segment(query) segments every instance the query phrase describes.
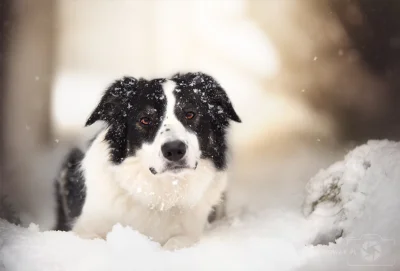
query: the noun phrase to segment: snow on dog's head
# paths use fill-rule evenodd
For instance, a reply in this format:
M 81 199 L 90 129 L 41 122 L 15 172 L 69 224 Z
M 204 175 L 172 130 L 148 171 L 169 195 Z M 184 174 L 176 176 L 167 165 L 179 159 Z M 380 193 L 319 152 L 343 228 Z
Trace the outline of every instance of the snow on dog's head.
M 225 91 L 211 76 L 201 73 L 174 74 L 170 79 L 158 79 L 148 80 L 125 77 L 113 83 L 105 92 L 100 102 L 87 121 L 86 125 L 90 125 L 99 120 L 104 121 L 108 127 L 101 142 L 108 145 L 109 156 L 108 160 L 118 173 L 116 178 L 120 183 L 122 187 L 133 193 L 147 191 L 154 194 L 161 189 L 160 193 L 167 192 L 163 187 L 169 186 L 171 182 L 178 188 L 192 190 L 186 186 L 196 187 L 193 183 L 204 182 L 198 188 L 197 194 L 204 191 L 215 176 L 214 175 L 225 170 L 227 155 L 226 129 L 229 125 L 230 119 L 240 123 L 240 119 L 236 113 Z M 181 182 L 183 186 L 176 186 L 176 182 Z

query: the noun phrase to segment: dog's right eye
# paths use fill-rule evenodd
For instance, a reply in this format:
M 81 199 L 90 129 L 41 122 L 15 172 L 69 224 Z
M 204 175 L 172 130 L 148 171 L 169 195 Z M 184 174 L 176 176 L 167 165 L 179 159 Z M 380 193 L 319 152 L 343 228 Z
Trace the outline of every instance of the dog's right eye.
M 151 122 L 150 118 L 146 117 L 144 117 L 140 119 L 140 123 L 144 125 L 149 125 Z
M 191 112 L 186 112 L 185 114 L 185 118 L 188 120 L 190 120 L 194 118 L 195 114 L 196 113 L 189 111 Z

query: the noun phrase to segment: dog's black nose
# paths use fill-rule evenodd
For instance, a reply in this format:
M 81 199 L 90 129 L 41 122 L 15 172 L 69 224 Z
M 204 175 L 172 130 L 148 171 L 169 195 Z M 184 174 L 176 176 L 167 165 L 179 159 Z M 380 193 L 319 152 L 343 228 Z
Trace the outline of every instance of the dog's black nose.
M 164 156 L 167 159 L 174 162 L 178 161 L 182 158 L 183 158 L 186 152 L 186 148 L 187 148 L 185 143 L 177 140 L 175 141 L 168 142 L 162 145 L 161 149 Z

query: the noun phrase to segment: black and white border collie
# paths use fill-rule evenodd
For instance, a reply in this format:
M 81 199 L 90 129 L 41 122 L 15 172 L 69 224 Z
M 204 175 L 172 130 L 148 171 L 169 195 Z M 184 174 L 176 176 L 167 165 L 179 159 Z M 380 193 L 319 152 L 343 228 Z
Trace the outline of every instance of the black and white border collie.
M 197 242 L 203 231 L 213 207 L 219 204 L 227 183 L 227 162 L 228 158 L 227 131 L 230 120 L 241 122 L 231 102 L 223 88 L 210 76 L 203 73 L 174 74 L 170 79 L 157 79 L 149 80 L 126 77 L 116 81 L 105 91 L 100 102 L 86 122 L 86 127 L 102 120 L 106 125 L 89 144 L 87 150 L 74 149 L 69 155 L 60 172 L 57 182 L 59 209 L 58 229 L 71 230 L 83 238 L 104 238 L 116 223 L 131 227 L 159 243 L 166 249 L 177 249 L 189 246 Z

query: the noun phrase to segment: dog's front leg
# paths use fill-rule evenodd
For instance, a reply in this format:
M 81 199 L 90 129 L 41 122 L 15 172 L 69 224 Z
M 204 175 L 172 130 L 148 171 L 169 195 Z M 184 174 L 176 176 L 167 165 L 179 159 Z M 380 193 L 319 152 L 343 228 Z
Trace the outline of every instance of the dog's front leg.
M 108 221 L 104 219 L 88 218 L 87 216 L 83 215 L 76 221 L 76 222 L 72 229 L 72 233 L 73 232 L 81 238 L 86 239 L 106 239 L 107 234 L 110 230 L 111 232 L 112 224 L 111 222 L 107 223 Z
M 197 242 L 199 238 L 194 237 L 190 236 L 182 235 L 177 235 L 179 236 L 174 236 L 169 239 L 164 245 L 163 248 L 167 250 L 176 250 L 185 248 L 189 247 L 193 245 Z
M 179 220 L 175 221 L 176 223 L 180 224 L 180 231 L 176 233 L 172 236 L 164 243 L 163 248 L 167 250 L 176 250 L 193 246 L 197 242 L 198 242 L 203 233 L 206 223 L 207 223 L 208 215 L 212 207 L 208 205 L 206 206 L 199 206 L 195 208 L 188 210 L 179 216 Z

